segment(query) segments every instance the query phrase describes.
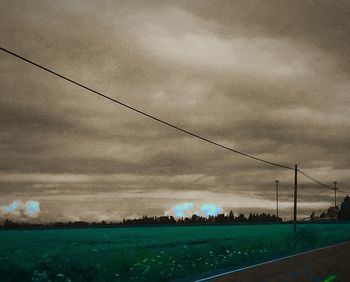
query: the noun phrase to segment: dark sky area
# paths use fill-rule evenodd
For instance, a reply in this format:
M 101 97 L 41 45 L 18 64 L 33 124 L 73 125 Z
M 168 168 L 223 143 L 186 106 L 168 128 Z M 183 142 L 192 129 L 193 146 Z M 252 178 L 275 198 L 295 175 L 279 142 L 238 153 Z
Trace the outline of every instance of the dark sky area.
M 350 191 L 349 151 L 350 147 L 350 1 L 33 1 L 0 0 L 0 45 L 110 96 L 179 126 L 237 150 L 271 161 L 291 166 L 298 164 L 301 169 L 330 186 L 336 180 L 342 190 Z M 174 208 L 184 203 L 194 208 L 188 212 L 200 212 L 201 205 L 210 204 L 224 212 L 275 211 L 275 180 L 280 179 L 280 204 L 282 217 L 290 218 L 292 209 L 293 172 L 254 161 L 187 136 L 92 94 L 0 51 L 0 219 L 10 218 L 36 221 L 97 220 L 118 220 L 124 217 L 151 215 L 174 214 Z M 333 204 L 333 192 L 300 176 L 299 197 L 300 217 L 307 216 L 313 210 L 320 212 Z M 33 215 L 25 209 L 29 201 L 40 204 L 40 210 Z

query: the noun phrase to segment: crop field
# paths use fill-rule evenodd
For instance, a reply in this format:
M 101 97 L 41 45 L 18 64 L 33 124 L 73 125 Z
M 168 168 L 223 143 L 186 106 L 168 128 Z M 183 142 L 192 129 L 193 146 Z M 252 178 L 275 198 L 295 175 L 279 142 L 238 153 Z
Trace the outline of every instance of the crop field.
M 181 226 L 102 228 L 19 230 L 5 230 L 0 232 L 0 281 L 154 281 L 191 280 L 222 269 L 232 269 L 290 254 L 339 242 L 350 240 L 350 223 L 334 223 L 330 224 L 299 224 L 297 235 L 293 234 L 291 224 L 276 224 L 209 226 Z

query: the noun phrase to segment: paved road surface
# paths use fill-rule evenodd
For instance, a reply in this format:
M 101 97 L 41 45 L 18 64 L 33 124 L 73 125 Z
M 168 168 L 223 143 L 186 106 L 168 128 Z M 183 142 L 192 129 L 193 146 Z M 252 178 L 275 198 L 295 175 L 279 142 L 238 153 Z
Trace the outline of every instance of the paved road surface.
M 213 276 L 198 281 L 206 281 L 225 282 L 229 281 L 248 282 L 253 282 L 257 281 L 262 282 L 286 282 L 290 281 L 313 282 L 332 282 L 339 281 L 350 282 L 350 242 L 343 243 L 299 254 L 246 268 Z

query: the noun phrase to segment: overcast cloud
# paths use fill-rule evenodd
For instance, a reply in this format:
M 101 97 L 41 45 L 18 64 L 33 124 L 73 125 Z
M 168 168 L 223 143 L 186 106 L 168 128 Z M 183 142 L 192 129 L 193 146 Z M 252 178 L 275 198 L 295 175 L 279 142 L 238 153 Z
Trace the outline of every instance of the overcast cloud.
M 316 178 L 330 185 L 336 180 L 342 190 L 350 191 L 349 151 L 350 147 L 350 36 L 350 1 L 33 1 L 0 1 L 0 45 L 106 94 L 167 121 L 245 153 L 290 166 L 295 164 Z M 179 203 L 214 204 L 225 212 L 274 211 L 274 180 L 280 179 L 282 217 L 291 218 L 293 172 L 253 161 L 182 134 L 87 92 L 0 51 L 0 205 L 8 206 L 15 201 L 25 202 L 31 200 L 40 202 L 40 215 L 24 220 L 118 220 L 124 217 L 165 214 Z M 307 216 L 313 210 L 320 212 L 333 204 L 332 192 L 300 176 L 300 216 Z M 0 219 L 8 217 L 2 212 Z

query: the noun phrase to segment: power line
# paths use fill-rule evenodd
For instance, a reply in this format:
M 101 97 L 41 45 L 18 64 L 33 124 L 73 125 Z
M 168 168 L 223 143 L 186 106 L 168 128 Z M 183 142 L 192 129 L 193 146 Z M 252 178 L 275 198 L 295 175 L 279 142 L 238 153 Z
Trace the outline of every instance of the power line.
M 323 187 L 334 191 L 335 188 L 323 183 L 319 181 L 302 171 L 298 169 L 299 174 L 300 173 L 311 180 Z M 337 188 L 337 192 L 339 192 L 348 194 L 349 193 L 341 190 L 339 190 Z
M 298 173 L 299 172 L 303 175 L 316 183 L 325 188 L 327 188 L 333 190 L 334 190 L 333 188 L 321 182 L 310 176 L 304 172 L 298 169 Z
M 201 140 L 216 146 L 227 150 L 264 163 L 286 169 L 294 170 L 294 168 L 284 165 L 273 162 L 259 158 L 243 152 L 236 150 L 221 144 L 206 138 L 182 128 L 154 116 L 136 108 L 106 95 L 65 76 L 58 73 L 50 69 L 32 61 L 17 54 L 2 47 L 0 47 L 1 50 L 15 57 L 24 61 L 56 76 L 80 87 L 106 99 L 122 106 L 140 114 L 179 131 L 186 134 Z

